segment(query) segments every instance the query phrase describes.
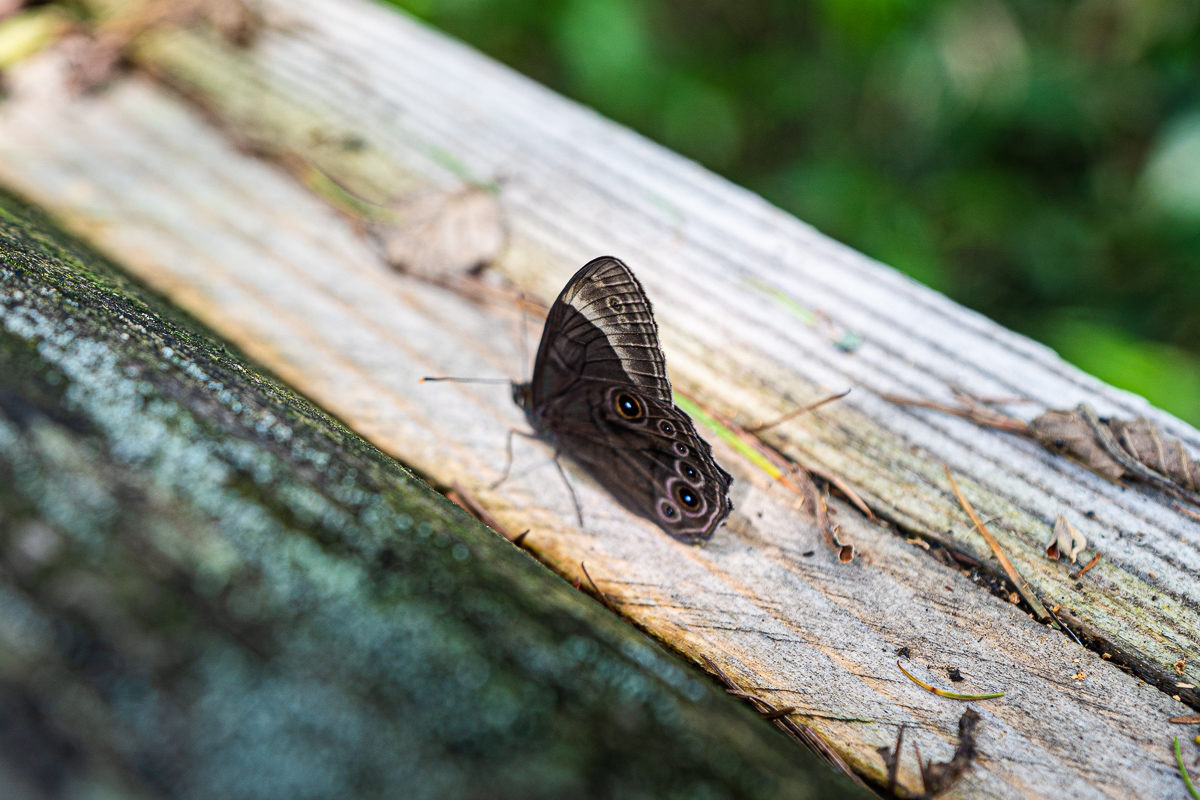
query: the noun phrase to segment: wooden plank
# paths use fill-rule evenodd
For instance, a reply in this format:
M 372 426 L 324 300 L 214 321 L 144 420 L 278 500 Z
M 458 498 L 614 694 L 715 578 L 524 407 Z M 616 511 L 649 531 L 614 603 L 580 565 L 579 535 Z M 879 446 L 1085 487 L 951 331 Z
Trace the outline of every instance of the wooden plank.
M 344 426 L 269 378 L 47 223 L 44 216 L 0 193 L 0 716 L 0 798 L 19 800 L 63 797 L 388 798 L 496 797 L 687 796 L 871 798 L 755 714 L 508 543 Z
M 999 600 L 890 532 L 835 504 L 845 533 L 863 554 L 848 567 L 836 564 L 792 494 L 722 446 L 718 456 L 735 474 L 735 516 L 708 547 L 684 548 L 620 509 L 584 476 L 572 474 L 586 517 L 582 529 L 541 445 L 518 441 L 515 477 L 493 493 L 483 488 L 499 474 L 506 429 L 524 424 L 502 387 L 416 385 L 422 374 L 522 376 L 521 316 L 502 293 L 485 302 L 392 273 L 348 222 L 278 169 L 242 153 L 177 100 L 141 79 L 126 79 L 96 98 L 54 100 L 52 64 L 45 58 L 12 75 L 13 97 L 0 112 L 0 178 L 54 210 L 114 256 L 386 450 L 445 484 L 461 480 L 562 574 L 579 578 L 581 561 L 624 613 L 691 658 L 707 655 L 778 705 L 792 705 L 867 777 L 883 779 L 877 747 L 891 743 L 902 722 L 928 758 L 948 757 L 962 705 L 923 693 L 898 674 L 894 652 L 907 645 L 921 666 L 962 668 L 970 691 L 1006 689 L 1007 697 L 982 704 L 981 761 L 956 791 L 959 796 L 1115 796 L 1177 792 L 1165 718 L 1188 709 Z M 549 301 L 576 266 L 599 252 L 614 252 L 632 263 L 655 302 L 674 381 L 706 406 L 747 423 L 767 419 L 828 389 L 855 388 L 850 398 L 764 435 L 785 453 L 846 477 L 885 520 L 990 562 L 990 554 L 957 506 L 941 469 L 948 463 L 1019 569 L 1043 596 L 1114 653 L 1164 685 L 1195 681 L 1197 526 L 1148 491 L 1119 489 L 1023 441 L 930 412 L 899 409 L 878 398 L 884 391 L 945 398 L 952 383 L 982 394 L 1022 394 L 1045 406 L 1068 407 L 1087 399 L 1103 413 L 1149 416 L 1195 448 L 1200 436 L 1182 423 L 1065 365 L 1050 353 L 845 248 L 736 187 L 389 11 L 360 2 L 264 2 L 267 26 L 255 50 L 239 52 L 192 32 L 159 33 L 140 42 L 139 61 L 194 97 L 244 145 L 302 155 L 362 194 L 497 179 L 511 239 L 496 271 L 523 290 Z M 1105 558 L 1075 589 L 1066 565 L 1047 562 L 1041 552 L 1057 514 L 1066 513 Z M 769 285 L 864 339 L 852 354 L 839 350 L 826 330 L 807 326 L 758 286 Z M 917 785 L 910 752 L 900 773 L 906 786 Z

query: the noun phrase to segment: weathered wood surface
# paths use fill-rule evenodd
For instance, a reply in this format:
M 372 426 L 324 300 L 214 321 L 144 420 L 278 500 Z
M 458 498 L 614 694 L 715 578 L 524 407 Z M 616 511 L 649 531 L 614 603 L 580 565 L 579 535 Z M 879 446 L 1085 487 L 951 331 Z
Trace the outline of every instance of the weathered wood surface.
M 101 278 L 106 266 L 0 195 L 0 743 L 0 796 L 10 800 L 92 797 L 309 798 L 813 797 L 868 796 L 735 700 L 473 519 L 379 451 L 185 323 L 162 317 L 133 287 Z
M 125 78 L 95 98 L 71 99 L 55 94 L 49 60 L 22 65 L 0 115 L 0 178 L 51 208 L 72 226 L 378 445 L 442 482 L 463 481 L 513 532 L 531 528 L 526 545 L 569 577 L 587 568 L 624 614 L 692 658 L 708 655 L 755 691 L 799 710 L 863 775 L 881 780 L 878 746 L 891 744 L 902 722 L 928 758 L 949 757 L 962 704 L 928 695 L 898 674 L 894 653 L 905 645 L 942 685 L 947 665 L 963 669 L 965 691 L 1006 690 L 1005 698 L 981 703 L 980 760 L 957 791 L 958 796 L 1178 796 L 1166 718 L 1187 708 L 991 595 L 894 534 L 837 505 L 844 534 L 862 553 L 850 566 L 838 565 L 791 493 L 721 446 L 718 457 L 736 476 L 734 517 L 706 548 L 685 548 L 623 511 L 582 475 L 572 474 L 586 518 L 581 529 L 543 446 L 518 440 L 516 474 L 495 492 L 483 488 L 500 473 L 506 429 L 524 424 L 504 387 L 417 385 L 420 375 L 523 376 L 520 313 L 502 293 L 483 301 L 392 273 L 356 229 L 282 170 L 248 153 L 298 153 L 364 196 L 380 198 L 423 186 L 497 182 L 511 236 L 495 270 L 546 302 L 580 263 L 603 251 L 628 259 L 655 301 L 673 379 L 706 406 L 748 424 L 772 417 L 829 389 L 855 388 L 848 399 L 763 435 L 784 453 L 847 478 L 879 515 L 903 528 L 995 564 L 951 494 L 941 466 L 948 463 L 1009 554 L 1043 599 L 1114 655 L 1174 692 L 1175 682 L 1195 683 L 1200 527 L 1148 490 L 1118 488 L 1021 440 L 931 412 L 899 409 L 878 398 L 884 391 L 945 399 L 954 383 L 984 395 L 1023 395 L 1035 401 L 1022 414 L 1089 401 L 1103 414 L 1146 415 L 1199 451 L 1197 431 L 1061 362 L 1054 354 L 853 253 L 736 187 L 390 11 L 360 2 L 269 0 L 257 46 L 238 52 L 196 31 L 155 33 L 138 42 L 138 62 L 198 101 L 224 132 L 144 78 Z M 1104 559 L 1079 583 L 1041 553 L 1057 514 L 1067 513 Z M 754 282 L 770 285 L 864 339 L 855 353 L 840 352 L 826 331 L 803 324 Z M 901 769 L 902 784 L 917 785 L 910 750 Z

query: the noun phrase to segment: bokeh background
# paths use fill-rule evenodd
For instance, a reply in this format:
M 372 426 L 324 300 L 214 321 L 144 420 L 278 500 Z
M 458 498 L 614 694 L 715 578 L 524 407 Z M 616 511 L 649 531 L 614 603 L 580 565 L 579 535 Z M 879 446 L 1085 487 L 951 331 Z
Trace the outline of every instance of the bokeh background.
M 439 0 L 390 1 L 532 77 L 740 183 L 843 242 L 1058 350 L 1064 357 L 1109 382 L 1135 391 L 1194 424 L 1200 424 L 1200 0 Z

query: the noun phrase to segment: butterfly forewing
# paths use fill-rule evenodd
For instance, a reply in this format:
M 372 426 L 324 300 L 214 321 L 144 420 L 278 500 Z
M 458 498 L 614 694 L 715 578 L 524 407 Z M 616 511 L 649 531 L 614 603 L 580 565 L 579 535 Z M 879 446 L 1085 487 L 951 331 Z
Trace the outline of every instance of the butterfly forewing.
M 645 394 L 663 403 L 672 403 L 672 393 L 650 305 L 641 286 L 628 268 L 616 258 L 602 257 L 591 262 L 573 276 L 552 307 L 547 320 L 535 365 L 533 380 L 533 405 L 565 389 L 561 382 L 618 383 L 636 386 Z
M 580 463 L 628 508 L 651 519 L 672 536 L 687 541 L 706 540 L 729 512 L 728 488 L 732 478 L 714 462 L 708 444 L 698 436 L 690 417 L 673 405 L 672 392 L 649 301 L 632 272 L 618 259 L 606 257 L 591 261 L 570 280 L 551 309 L 538 352 L 527 408 L 532 423 L 564 452 Z

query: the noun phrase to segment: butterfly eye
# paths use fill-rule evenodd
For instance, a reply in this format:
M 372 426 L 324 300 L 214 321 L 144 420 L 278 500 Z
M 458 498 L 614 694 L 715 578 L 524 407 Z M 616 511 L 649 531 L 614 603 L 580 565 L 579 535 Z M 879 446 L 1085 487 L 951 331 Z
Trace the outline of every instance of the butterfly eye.
M 661 433 L 667 436 L 672 436 L 675 432 L 675 426 L 670 422 L 666 420 L 661 420 L 658 426 Z
M 686 456 L 689 454 L 689 450 L 686 445 L 677 442 L 674 446 L 677 453 L 682 456 Z
M 692 480 L 695 480 L 699 478 L 699 474 L 696 469 L 686 462 L 681 462 L 679 466 L 679 472 L 685 477 Z
M 694 510 L 700 506 L 701 502 L 699 495 L 690 487 L 684 484 L 679 484 L 674 493 L 676 499 L 686 508 L 690 510 Z
M 636 397 L 628 393 L 622 393 L 615 398 L 615 406 L 619 415 L 626 419 L 632 420 L 640 418 L 643 414 L 642 404 Z
M 660 513 L 667 519 L 674 519 L 678 512 L 670 504 L 663 500 L 660 505 Z

